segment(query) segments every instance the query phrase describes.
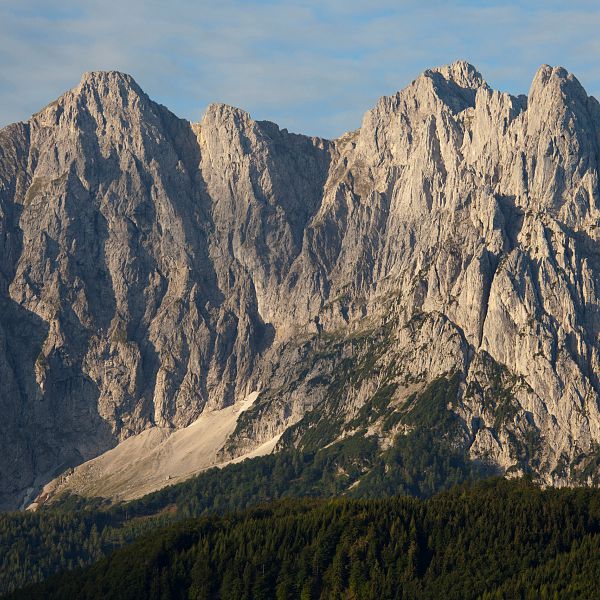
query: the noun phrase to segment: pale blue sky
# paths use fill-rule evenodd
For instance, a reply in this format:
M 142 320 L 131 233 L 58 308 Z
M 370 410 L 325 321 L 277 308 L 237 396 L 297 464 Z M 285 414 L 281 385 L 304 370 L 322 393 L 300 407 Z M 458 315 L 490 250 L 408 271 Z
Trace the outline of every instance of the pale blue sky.
M 230 103 L 248 110 L 254 118 L 272 120 L 292 131 L 331 137 L 358 127 L 363 114 L 379 97 L 400 90 L 426 68 L 464 58 L 476 66 L 491 86 L 517 94 L 527 92 L 534 73 L 541 64 L 562 65 L 575 74 L 591 94 L 600 96 L 600 3 L 596 1 L 526 1 L 516 2 L 466 1 L 444 2 L 331 0 L 290 2 L 214 0 L 210 1 L 169 0 L 0 0 L 0 126 L 26 118 L 78 82 L 83 71 L 116 69 L 130 73 L 153 99 L 165 105 L 178 115 L 197 122 L 208 103 L 214 101 Z

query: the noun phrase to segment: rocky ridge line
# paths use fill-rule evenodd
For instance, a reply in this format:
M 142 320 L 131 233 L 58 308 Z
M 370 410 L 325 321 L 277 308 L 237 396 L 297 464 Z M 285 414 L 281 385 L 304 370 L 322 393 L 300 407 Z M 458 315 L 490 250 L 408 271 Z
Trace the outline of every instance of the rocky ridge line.
M 598 475 L 593 466 L 600 437 L 599 331 L 598 172 L 600 106 L 564 68 L 540 67 L 526 98 L 493 91 L 473 66 L 460 62 L 426 72 L 399 93 L 382 99 L 365 115 L 360 129 L 332 141 L 292 134 L 233 107 L 212 104 L 199 124 L 189 124 L 149 99 L 130 76 L 114 72 L 85 74 L 79 86 L 24 122 L 0 130 L 0 303 L 0 406 L 2 411 L 0 507 L 8 508 L 27 500 L 50 478 L 111 448 L 120 441 L 154 427 L 173 430 L 192 424 L 203 412 L 227 407 L 258 389 L 262 393 L 222 450 L 223 459 L 243 454 L 282 433 L 327 398 L 339 358 L 356 353 L 355 335 L 389 326 L 397 389 L 392 402 L 401 403 L 415 388 L 453 371 L 462 376 L 456 412 L 464 422 L 464 441 L 473 458 L 512 472 L 531 470 L 547 483 L 593 482 Z M 382 384 L 377 370 L 344 388 L 340 410 L 349 422 Z M 316 350 L 331 338 L 340 341 L 326 360 Z

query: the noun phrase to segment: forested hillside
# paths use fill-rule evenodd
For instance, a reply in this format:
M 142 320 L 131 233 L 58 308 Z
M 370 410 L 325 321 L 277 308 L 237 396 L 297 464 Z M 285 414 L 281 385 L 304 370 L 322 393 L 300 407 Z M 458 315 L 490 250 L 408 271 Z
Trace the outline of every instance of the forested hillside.
M 412 398 L 408 406 L 389 413 L 387 418 L 410 429 L 406 434 L 397 436 L 392 446 L 382 452 L 375 436 L 369 436 L 365 424 L 337 443 L 328 445 L 324 428 L 306 427 L 313 440 L 313 448 L 302 451 L 291 449 L 218 469 L 213 469 L 180 484 L 168 487 L 132 502 L 114 505 L 105 500 L 66 496 L 34 513 L 0 513 L 0 592 L 12 590 L 32 582 L 40 581 L 60 570 L 88 565 L 148 531 L 170 522 L 211 512 L 223 513 L 286 497 L 328 497 L 338 495 L 354 497 L 376 497 L 405 494 L 424 498 L 462 482 L 488 475 L 492 472 L 483 465 L 470 461 L 463 448 L 453 446 L 452 426 L 457 420 L 446 406 L 456 394 L 456 377 L 450 382 L 442 378 L 429 385 L 425 392 Z M 378 406 L 370 406 L 372 413 L 377 414 Z
M 183 521 L 144 536 L 88 569 L 61 574 L 45 583 L 11 595 L 10 599 L 95 598 L 224 598 L 459 598 L 596 598 L 593 575 L 600 565 L 600 492 L 588 489 L 542 490 L 525 481 L 492 480 L 453 489 L 426 500 L 404 497 L 381 499 L 290 499 L 232 514 Z

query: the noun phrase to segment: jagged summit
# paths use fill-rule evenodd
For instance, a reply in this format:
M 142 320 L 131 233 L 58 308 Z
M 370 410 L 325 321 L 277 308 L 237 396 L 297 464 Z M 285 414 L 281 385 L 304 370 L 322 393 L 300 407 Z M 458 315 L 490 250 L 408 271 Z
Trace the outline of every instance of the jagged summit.
M 485 81 L 478 70 L 472 65 L 466 61 L 462 60 L 458 60 L 450 64 L 430 69 L 425 71 L 423 75 L 428 76 L 433 73 L 438 73 L 443 76 L 446 80 L 451 81 L 460 87 L 477 90 L 478 88 L 486 85 Z
M 236 129 L 244 129 L 250 126 L 253 121 L 249 113 L 243 109 L 224 103 L 212 103 L 207 106 L 200 122 L 201 127 L 221 126 L 230 127 Z
M 80 82 L 80 86 L 85 84 L 96 85 L 105 85 L 114 82 L 118 82 L 134 88 L 139 88 L 138 84 L 130 74 L 115 70 L 104 71 L 100 70 L 98 71 L 88 71 L 83 73 Z
M 540 67 L 533 78 L 529 94 L 530 97 L 538 95 L 550 88 L 554 88 L 562 95 L 567 99 L 576 99 L 586 101 L 588 96 L 585 90 L 577 78 L 571 73 L 561 66 L 553 67 L 546 64 Z
M 542 84 L 546 84 L 551 78 L 555 78 L 558 80 L 577 80 L 568 70 L 561 66 L 556 66 L 554 67 L 543 63 L 537 71 L 533 80 L 535 81 L 539 80 Z
M 137 115 L 145 115 L 145 119 L 151 119 L 150 115 L 163 110 L 159 105 L 151 101 L 131 75 L 117 71 L 92 71 L 84 73 L 78 85 L 66 92 L 33 116 L 33 123 L 38 122 L 44 126 L 61 123 L 72 123 L 77 122 L 80 127 L 91 116 L 96 122 L 101 123 L 120 119 L 124 124 L 128 122 L 132 124 L 138 120 Z
M 93 102 L 109 102 L 114 105 L 118 104 L 124 106 L 128 106 L 130 98 L 150 102 L 148 97 L 131 75 L 117 71 L 90 71 L 83 74 L 78 85 L 58 99 L 58 102 L 69 97 L 78 98 L 85 98 Z

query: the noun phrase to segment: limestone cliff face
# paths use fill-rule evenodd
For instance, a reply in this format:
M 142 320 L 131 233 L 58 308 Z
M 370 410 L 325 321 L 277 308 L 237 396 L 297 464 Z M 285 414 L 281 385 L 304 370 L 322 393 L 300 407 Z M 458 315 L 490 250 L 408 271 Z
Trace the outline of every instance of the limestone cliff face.
M 307 410 L 327 401 L 327 384 L 340 358 L 357 352 L 351 338 L 357 331 L 386 329 L 402 395 L 444 373 L 461 372 L 462 382 L 458 405 L 471 455 L 506 470 L 531 469 L 547 482 L 559 484 L 594 475 L 586 466 L 600 442 L 600 300 L 599 191 L 600 106 L 565 69 L 542 66 L 526 98 L 492 91 L 473 67 L 461 62 L 425 73 L 397 95 L 383 98 L 365 116 L 359 130 L 332 141 L 295 135 L 229 106 L 211 105 L 200 123 L 191 125 L 150 100 L 127 74 L 87 73 L 79 85 L 30 119 L 0 130 L 0 415 L 0 507 L 16 506 L 50 478 L 153 426 L 174 430 L 190 424 L 205 410 L 224 408 L 260 388 L 261 396 L 231 437 L 222 454 L 233 457 L 259 445 L 300 420 Z M 379 386 L 376 371 L 345 393 L 341 410 L 350 417 Z M 321 353 L 325 339 L 340 339 L 339 354 Z M 499 419 L 500 396 L 510 404 Z

